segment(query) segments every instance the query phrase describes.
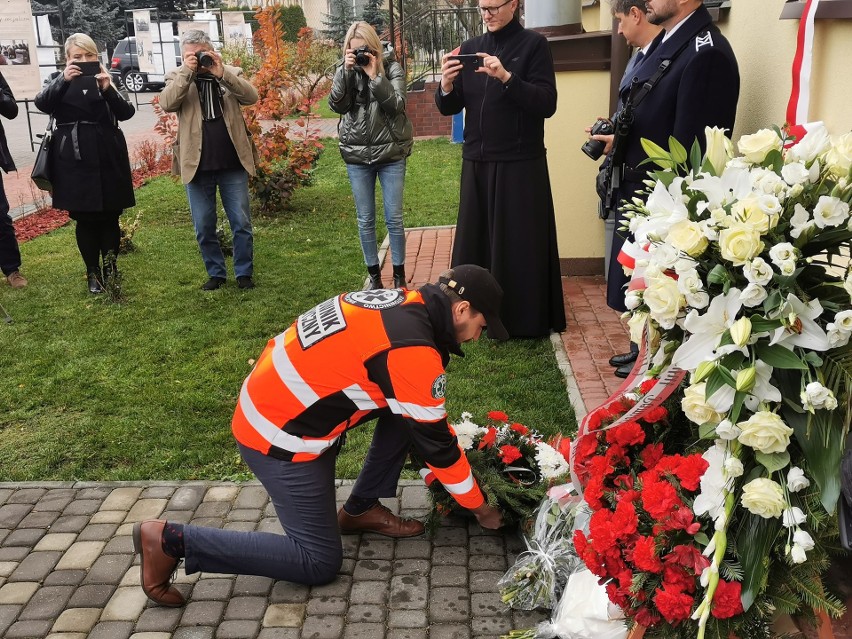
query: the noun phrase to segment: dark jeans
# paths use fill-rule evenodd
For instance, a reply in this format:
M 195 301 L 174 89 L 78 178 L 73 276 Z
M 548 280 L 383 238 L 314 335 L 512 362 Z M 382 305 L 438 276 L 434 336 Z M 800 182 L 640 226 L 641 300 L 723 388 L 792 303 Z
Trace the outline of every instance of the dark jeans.
M 335 579 L 342 563 L 342 545 L 337 522 L 335 494 L 335 464 L 338 446 L 332 447 L 317 459 L 309 462 L 291 462 L 279 460 L 239 445 L 243 459 L 267 491 L 286 534 L 235 531 L 188 525 L 184 527 L 185 553 L 185 570 L 188 575 L 197 572 L 258 575 L 310 585 L 327 583 Z M 353 488 L 353 493 L 361 497 L 395 497 L 399 477 L 410 443 L 407 426 L 395 417 L 385 417 L 378 420 L 371 446 L 360 474 Z
M 0 269 L 4 275 L 8 275 L 18 270 L 21 265 L 21 257 L 18 244 L 16 237 L 12 220 L 9 214 L 10 206 L 6 195 L 2 177 L 2 173 L 0 173 Z

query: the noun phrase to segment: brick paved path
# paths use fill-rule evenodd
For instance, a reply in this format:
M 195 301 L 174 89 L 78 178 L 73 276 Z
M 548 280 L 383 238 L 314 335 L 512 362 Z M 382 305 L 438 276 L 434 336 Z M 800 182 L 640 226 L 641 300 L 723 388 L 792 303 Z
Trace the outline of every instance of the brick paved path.
M 0 484 L 0 636 L 10 639 L 21 637 L 49 637 L 53 639 L 210 639 L 215 638 L 322 639 L 448 639 L 493 638 L 512 628 L 530 626 L 542 618 L 539 614 L 510 612 L 501 603 L 495 584 L 523 545 L 517 534 L 494 533 L 461 519 L 450 519 L 431 537 L 392 540 L 375 535 L 344 535 L 344 564 L 337 581 L 314 588 L 258 577 L 204 574 L 188 577 L 179 568 L 176 583 L 190 602 L 182 609 L 165 608 L 149 603 L 139 586 L 139 563 L 132 549 L 132 523 L 153 517 L 234 529 L 282 532 L 263 487 L 258 484 L 188 482 L 102 483 Z M 422 517 L 428 510 L 426 491 L 420 482 L 402 482 L 397 500 L 384 500 L 397 513 Z M 347 498 L 351 482 L 340 482 L 337 493 L 340 505 Z

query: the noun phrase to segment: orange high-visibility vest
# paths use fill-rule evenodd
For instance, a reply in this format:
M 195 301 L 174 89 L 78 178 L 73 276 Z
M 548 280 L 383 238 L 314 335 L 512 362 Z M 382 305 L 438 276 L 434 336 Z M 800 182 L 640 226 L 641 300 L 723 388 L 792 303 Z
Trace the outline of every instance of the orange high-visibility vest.
M 277 458 L 297 462 L 311 461 L 329 449 L 346 430 L 388 413 L 400 416 L 400 427 L 408 429 L 414 447 L 441 483 L 464 508 L 476 508 L 485 502 L 462 449 L 448 423 L 444 401 L 446 351 L 436 344 L 435 332 L 428 311 L 446 313 L 450 328 L 449 302 L 438 288 L 428 286 L 420 291 L 387 290 L 359 291 L 328 299 L 300 316 L 285 332 L 271 339 L 243 384 L 232 423 L 233 436 L 243 445 Z

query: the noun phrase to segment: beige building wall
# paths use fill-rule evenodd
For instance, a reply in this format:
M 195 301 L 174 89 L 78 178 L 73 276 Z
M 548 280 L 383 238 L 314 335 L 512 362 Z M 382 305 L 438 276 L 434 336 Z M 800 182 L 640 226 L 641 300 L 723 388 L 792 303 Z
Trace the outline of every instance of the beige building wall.
M 568 260 L 570 275 L 572 261 L 604 257 L 604 224 L 597 217 L 597 200 L 593 185 L 598 163 L 590 161 L 579 149 L 585 139 L 583 128 L 593 123 L 596 117 L 607 113 L 609 96 L 609 71 L 558 72 L 557 83 L 559 97 L 557 113 L 545 123 L 551 184 L 553 189 L 560 257 Z M 718 25 L 731 43 L 738 60 L 741 78 L 741 88 L 734 139 L 774 124 L 783 125 L 791 87 L 791 69 L 799 20 L 779 20 L 785 0 L 735 0 Z M 817 19 L 811 85 L 810 121 L 823 120 L 832 134 L 844 133 L 852 128 L 852 83 L 848 79 L 849 44 L 852 40 L 852 20 Z M 608 30 L 611 23 L 609 3 L 604 0 L 597 5 L 583 10 L 584 30 Z

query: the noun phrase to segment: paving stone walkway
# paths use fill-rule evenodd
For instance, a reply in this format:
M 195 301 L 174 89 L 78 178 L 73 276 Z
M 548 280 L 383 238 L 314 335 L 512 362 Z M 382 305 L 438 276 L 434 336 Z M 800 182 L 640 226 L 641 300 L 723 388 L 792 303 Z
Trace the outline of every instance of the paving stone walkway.
M 263 487 L 256 483 L 239 484 L 202 482 L 0 484 L 0 638 L 99 639 L 492 639 L 511 629 L 529 627 L 543 618 L 541 614 L 511 612 L 502 604 L 495 584 L 524 546 L 518 534 L 483 530 L 472 520 L 449 518 L 432 536 L 394 540 L 370 534 L 344 536 L 344 563 L 337 581 L 321 587 L 308 587 L 262 577 L 206 574 L 186 576 L 181 567 L 175 582 L 190 602 L 183 608 L 164 608 L 148 602 L 139 585 L 139 560 L 133 551 L 131 533 L 134 522 L 153 517 L 233 529 L 283 532 Z M 428 496 L 421 482 L 401 482 L 398 498 L 384 501 L 391 509 L 406 516 L 423 517 L 428 509 Z M 348 497 L 351 482 L 340 482 L 336 493 L 340 505 Z

